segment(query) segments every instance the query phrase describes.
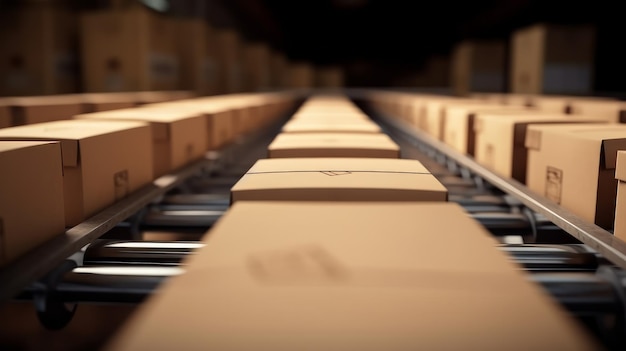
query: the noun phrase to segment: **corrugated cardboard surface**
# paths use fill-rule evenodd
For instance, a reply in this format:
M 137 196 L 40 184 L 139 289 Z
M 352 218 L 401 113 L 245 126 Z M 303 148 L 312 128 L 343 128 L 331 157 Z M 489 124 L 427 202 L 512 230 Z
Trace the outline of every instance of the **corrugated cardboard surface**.
M 130 121 L 148 122 L 151 126 L 153 142 L 153 173 L 155 177 L 161 176 L 203 156 L 207 148 L 208 135 L 207 118 L 202 114 L 170 109 L 146 108 L 134 108 L 128 109 L 86 114 L 76 116 L 77 119 Z
M 172 280 L 135 315 L 106 349 L 113 350 L 162 349 L 295 350 L 590 350 L 596 347 L 578 326 L 538 287 L 531 285 L 505 255 L 495 249 L 495 241 L 456 204 L 340 203 L 243 203 L 235 205 L 204 239 L 206 246 L 188 261 L 188 272 Z
M 525 147 L 526 129 L 528 125 L 537 124 L 562 123 L 579 123 L 594 122 L 579 116 L 556 114 L 531 113 L 524 111 L 509 111 L 505 113 L 500 112 L 482 111 L 476 114 L 474 127 L 475 135 L 475 157 L 478 162 L 504 176 L 513 178 L 523 183 L 526 179 L 526 172 L 527 152 Z
M 61 147 L 59 142 L 0 141 L 0 179 L 0 237 L 0 266 L 16 258 L 46 241 L 64 232 L 65 224 L 63 194 L 63 181 Z M 33 220 L 34 215 L 37 219 Z
M 268 158 L 305 157 L 358 157 L 381 158 L 399 158 L 400 148 L 389 137 L 384 134 L 348 133 L 280 133 L 268 147 Z
M 152 133 L 148 124 L 137 122 L 127 122 L 70 120 L 45 123 L 27 126 L 7 128 L 0 130 L 0 140 L 61 140 L 64 175 L 64 190 L 66 226 L 73 226 L 107 206 L 122 198 L 153 180 L 152 163 Z
M 532 125 L 527 128 L 526 145 L 528 149 L 527 186 L 532 190 L 543 195 L 591 223 L 595 223 L 604 228 L 609 229 L 614 225 L 615 203 L 617 183 L 615 179 L 615 162 L 618 149 L 626 149 L 626 126 L 622 125 L 606 124 L 590 125 Z
M 447 201 L 447 191 L 418 160 L 355 158 L 284 158 L 259 160 L 239 181 L 231 190 L 231 202 L 242 200 L 255 200 L 340 201 Z
M 331 132 L 344 133 L 348 132 L 359 133 L 381 133 L 380 127 L 374 123 L 366 120 L 352 123 L 346 123 L 331 121 L 326 122 L 322 121 L 317 122 L 313 122 L 294 120 L 285 124 L 282 129 L 282 132 L 287 133 L 307 133 L 316 132 L 327 133 Z

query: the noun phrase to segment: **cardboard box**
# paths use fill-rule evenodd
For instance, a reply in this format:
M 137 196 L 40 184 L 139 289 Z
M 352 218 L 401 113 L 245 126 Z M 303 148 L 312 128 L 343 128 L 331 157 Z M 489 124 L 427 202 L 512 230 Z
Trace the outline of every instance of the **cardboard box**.
M 577 98 L 572 100 L 569 106 L 569 113 L 581 115 L 591 118 L 612 123 L 626 123 L 626 104 L 620 101 L 605 99 L 594 99 L 590 98 L 586 99 L 581 98 Z
M 474 124 L 475 142 L 475 158 L 477 162 L 486 167 L 505 177 L 512 178 L 524 184 L 526 180 L 526 167 L 528 154 L 525 144 L 528 125 L 542 124 L 590 123 L 595 121 L 581 117 L 559 114 L 530 114 L 526 111 L 509 111 L 505 112 L 479 111 L 476 115 Z
M 617 155 L 615 177 L 618 181 L 618 186 L 616 204 L 615 219 L 614 232 L 615 236 L 626 242 L 626 151 L 619 151 Z
M 0 173 L 0 241 L 0 267 L 39 245 L 64 232 L 65 226 L 65 220 L 63 208 L 63 181 L 61 147 L 59 142 L 23 142 L 1 141 L 0 146 L 0 169 L 7 170 Z
M 214 30 L 206 24 L 203 19 L 176 19 L 176 29 L 178 38 L 193 38 L 193 40 L 176 40 L 178 55 L 180 62 L 180 87 L 184 89 L 197 92 L 200 95 L 212 95 L 220 93 L 219 88 L 219 73 L 220 67 L 218 64 L 216 45 L 217 46 Z
M 156 90 L 173 90 L 178 88 L 180 76 L 176 45 L 177 39 L 175 24 L 172 19 L 140 7 L 133 7 L 128 9 L 119 9 L 84 13 L 81 17 L 81 46 L 84 88 L 90 92 L 102 92 Z
M 290 121 L 308 122 L 312 123 L 319 122 L 330 123 L 334 122 L 345 123 L 357 123 L 365 121 L 368 122 L 371 120 L 369 118 L 365 113 L 351 112 L 303 112 L 298 111 L 291 117 Z
M 277 201 L 281 200 L 286 201 L 294 200 L 305 201 L 447 201 L 447 191 L 420 162 L 415 160 L 358 158 L 284 158 L 280 159 L 261 159 L 239 181 L 231 190 L 231 201 L 249 200 L 260 201 L 268 200 Z
M 340 88 L 345 86 L 345 82 L 344 71 L 339 67 L 320 67 L 315 70 L 316 78 L 316 87 L 327 88 Z
M 40 2 L 36 4 L 32 2 L 11 10 L 4 9 L 0 14 L 0 69 L 0 96 L 13 96 L 55 94 L 69 93 L 77 91 L 79 80 L 77 58 L 78 48 L 76 40 L 77 32 L 77 22 L 73 14 L 51 2 L 46 3 Z
M 471 156 L 475 156 L 475 140 L 474 123 L 476 114 L 481 111 L 490 112 L 496 114 L 499 112 L 506 113 L 512 111 L 517 111 L 524 112 L 523 108 L 504 105 L 477 104 L 451 104 L 444 107 L 446 116 L 443 128 L 443 142 L 460 152 Z
M 588 125 L 535 125 L 529 126 L 526 137 L 526 146 L 528 150 L 527 183 L 528 188 L 544 196 L 589 222 L 594 223 L 608 230 L 614 225 L 615 204 L 617 185 L 615 173 L 617 150 L 626 150 L 626 125 L 610 124 Z
M 153 181 L 151 130 L 147 124 L 138 122 L 125 122 L 69 120 L 0 129 L 0 140 L 60 140 L 63 158 L 65 213 L 66 226 L 73 226 L 77 224 L 132 192 Z
M 590 350 L 597 349 L 587 334 L 539 287 L 528 281 L 524 273 L 503 254 L 494 248 L 495 240 L 456 204 L 432 203 L 348 203 L 243 202 L 235 204 L 204 239 L 206 246 L 187 261 L 186 273 L 168 281 L 158 295 L 153 296 L 115 337 L 105 350 L 173 349 L 182 345 L 188 348 L 287 350 L 303 348 L 309 350 Z M 460 331 L 450 338 L 450 330 Z
M 543 112 L 550 113 L 560 113 L 558 114 L 568 113 L 570 108 L 569 108 L 572 98 L 571 96 L 550 96 L 532 95 L 528 97 L 529 101 L 529 105 Z
M 382 131 L 378 125 L 372 122 L 364 120 L 357 122 L 346 122 L 346 123 L 331 121 L 326 121 L 312 122 L 297 120 L 293 120 L 285 124 L 282 129 L 282 133 L 310 133 L 314 132 L 325 133 L 370 133 L 378 134 L 382 132 Z
M 242 60 L 240 37 L 234 30 L 221 29 L 215 31 L 217 48 L 218 67 L 220 67 L 219 74 L 219 89 L 220 93 L 234 93 L 241 92 L 244 88 L 243 83 Z
M 385 134 L 347 133 L 280 133 L 268 147 L 268 158 L 324 157 L 356 157 L 379 158 L 400 158 L 400 147 L 395 143 Z
M 287 87 L 293 89 L 300 89 L 313 88 L 315 83 L 314 79 L 315 75 L 315 71 L 312 65 L 308 63 L 300 62 L 295 62 L 289 64 L 288 68 L 289 72 L 287 76 L 288 83 Z
M 131 108 L 137 106 L 137 97 L 133 95 L 109 93 L 88 93 L 84 94 L 81 94 L 83 109 L 83 113 L 87 113 L 107 111 L 121 109 Z
M 422 102 L 421 112 L 417 114 L 417 124 L 413 125 L 438 140 L 443 140 L 444 127 L 446 122 L 446 106 L 463 103 L 468 104 L 474 103 L 473 100 L 447 98 L 442 98 L 440 99 L 429 99 Z
M 244 46 L 243 53 L 243 68 L 245 91 L 252 92 L 265 91 L 269 89 L 271 84 L 270 77 L 270 55 L 269 48 L 266 44 L 260 43 L 251 43 Z
M 16 126 L 71 119 L 75 115 L 83 113 L 84 109 L 80 95 L 61 95 L 59 96 L 47 96 L 12 98 L 8 98 L 5 100 L 10 112 L 12 126 Z
M 452 72 L 451 77 L 453 90 L 458 95 L 464 96 L 472 92 L 500 92 L 505 90 L 506 45 L 504 41 L 466 41 L 458 45 L 453 52 L 452 63 Z
M 512 37 L 511 70 L 510 86 L 513 93 L 546 94 L 586 94 L 592 91 L 593 79 L 593 62 L 595 50 L 595 32 L 592 27 L 578 26 L 534 25 L 515 32 Z
M 208 120 L 203 114 L 170 109 L 146 108 L 127 109 L 85 114 L 75 116 L 76 119 L 127 121 L 135 121 L 149 123 L 152 129 L 153 173 L 154 177 L 162 176 L 204 156 L 207 149 L 208 135 Z

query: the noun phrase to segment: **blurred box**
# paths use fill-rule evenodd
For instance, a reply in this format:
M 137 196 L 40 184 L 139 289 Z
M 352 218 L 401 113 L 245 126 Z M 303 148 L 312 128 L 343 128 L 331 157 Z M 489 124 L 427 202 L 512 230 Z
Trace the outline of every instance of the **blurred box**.
M 52 122 L 0 129 L 0 140 L 50 140 L 61 141 L 65 207 L 65 226 L 74 226 L 132 192 L 153 181 L 151 130 L 147 124 L 135 122 L 91 121 L 70 120 Z
M 380 158 L 400 158 L 400 147 L 395 143 L 385 134 L 349 133 L 280 133 L 268 147 L 268 158 L 324 157 L 357 157 Z
M 451 79 L 454 92 L 458 95 L 466 95 L 471 92 L 501 92 L 505 90 L 506 64 L 506 47 L 504 41 L 467 41 L 457 45 L 453 53 Z
M 274 89 L 282 89 L 287 87 L 286 78 L 287 80 L 287 61 L 286 56 L 282 53 L 273 51 L 270 56 L 270 60 L 271 74 L 270 72 L 271 87 Z
M 219 93 L 219 72 L 220 68 L 217 57 L 217 44 L 214 31 L 204 20 L 198 19 L 176 19 L 177 37 L 180 39 L 176 41 L 180 63 L 181 88 L 184 89 L 194 91 L 200 95 L 214 95 Z M 193 40 L 183 40 L 183 38 L 193 38 Z
M 325 88 L 340 88 L 345 86 L 344 71 L 339 67 L 319 67 L 315 69 L 316 78 L 316 87 Z
M 140 7 L 94 12 L 88 12 L 81 15 L 81 45 L 83 76 L 85 90 L 91 92 L 139 91 L 154 90 L 173 90 L 178 89 L 180 77 L 177 49 L 177 33 L 174 21 L 162 15 Z
M 447 201 L 447 191 L 437 180 L 419 161 L 411 160 L 376 158 L 280 158 L 281 159 L 260 159 L 239 181 L 231 190 L 231 202 L 243 201 L 289 201 L 293 200 L 304 201 Z
M 204 237 L 205 246 L 186 262 L 186 273 L 168 281 L 164 287 L 107 346 L 107 350 L 135 350 L 174 349 L 183 343 L 211 349 L 245 350 L 249 349 L 276 350 L 300 349 L 304 343 L 313 350 L 508 350 L 513 345 L 521 350 L 595 350 L 597 346 L 571 317 L 503 253 L 495 249 L 496 241 L 455 203 L 428 203 L 240 202 Z M 450 330 L 463 331 L 450 338 Z
M 475 103 L 477 104 L 451 104 L 445 107 L 445 122 L 443 126 L 443 142 L 460 152 L 471 156 L 475 156 L 475 138 L 474 125 L 476 114 L 482 112 L 488 112 L 496 114 L 505 113 L 512 111 L 526 111 L 523 107 L 487 104 Z
M 41 2 L 36 4 L 30 3 L 16 9 L 1 11 L 0 16 L 0 71 L 0 95 L 8 96 L 53 94 L 70 93 L 78 90 L 79 84 L 77 57 L 78 48 L 77 43 L 77 24 L 74 15 L 66 10 L 59 8 L 54 4 Z
M 266 44 L 260 43 L 249 43 L 244 45 L 243 52 L 243 67 L 244 75 L 245 91 L 250 92 L 265 91 L 269 89 L 271 85 L 270 74 L 270 53 L 269 48 Z
M 315 71 L 312 65 L 308 63 L 300 62 L 294 62 L 288 64 L 287 84 L 287 88 L 298 89 L 312 88 L 315 84 L 314 79 Z
M 623 102 L 609 99 L 593 98 L 574 98 L 569 105 L 569 113 L 587 116 L 587 117 L 613 123 L 626 123 L 626 104 Z
M 593 83 L 593 64 L 595 48 L 595 29 L 587 26 L 570 26 L 544 25 L 540 24 L 518 30 L 512 36 L 511 69 L 511 92 L 516 93 L 545 94 L 585 94 L 592 91 Z
M 533 95 L 529 95 L 528 98 L 528 104 L 532 107 L 536 108 L 541 111 L 547 113 L 554 113 L 561 114 L 569 112 L 569 107 L 572 97 L 570 96 L 555 96 Z
M 381 133 L 382 131 L 378 125 L 368 120 L 350 121 L 343 122 L 339 120 L 336 121 L 332 120 L 308 121 L 300 119 L 287 122 L 282 129 L 282 133 L 315 133 L 313 132 L 323 133 Z
M 4 128 L 8 127 L 12 125 L 12 119 L 10 113 L 10 108 L 9 106 L 5 104 L 5 99 L 0 99 L 0 128 Z
M 65 225 L 63 193 L 63 177 L 61 147 L 59 142 L 44 142 L 0 141 L 0 169 L 9 171 L 0 172 L 0 230 L 0 267 L 32 249 L 56 236 L 64 233 Z
M 241 46 L 241 41 L 236 31 L 227 29 L 216 29 L 215 35 L 218 64 L 219 69 L 218 73 L 219 89 L 220 93 L 235 93 L 243 91 L 243 80 Z
M 615 177 L 618 181 L 618 185 L 616 205 L 614 232 L 615 236 L 626 242 L 626 151 L 620 151 L 617 156 Z
M 155 107 L 151 108 L 136 108 L 85 114 L 75 116 L 76 119 L 127 121 L 135 121 L 149 123 L 152 129 L 153 173 L 154 177 L 162 176 L 204 156 L 207 149 L 208 135 L 207 119 L 203 114 L 187 112 L 183 110 L 176 111 L 172 109 L 161 109 Z
M 11 98 L 3 99 L 8 107 L 11 121 L 11 126 L 16 126 L 71 119 L 75 115 L 82 113 L 84 109 L 82 98 L 78 93 L 74 95 L 44 96 Z
M 84 94 L 80 94 L 80 98 L 82 99 L 83 113 L 87 113 L 107 111 L 121 109 L 136 107 L 138 100 L 135 94 L 113 93 L 86 93 Z
M 527 187 L 531 190 L 541 194 L 590 223 L 594 223 L 609 230 L 614 224 L 615 206 L 617 187 L 615 176 L 617 150 L 626 150 L 626 125 L 612 124 L 590 124 L 588 125 L 533 125 L 528 127 L 525 144 L 528 150 Z
M 548 114 L 534 113 L 527 111 L 478 111 L 476 115 L 474 124 L 475 140 L 475 158 L 477 162 L 486 167 L 505 177 L 512 178 L 524 184 L 526 180 L 526 168 L 528 153 L 525 144 L 527 129 L 530 125 L 541 124 L 589 123 L 595 121 L 579 116 L 560 114 Z

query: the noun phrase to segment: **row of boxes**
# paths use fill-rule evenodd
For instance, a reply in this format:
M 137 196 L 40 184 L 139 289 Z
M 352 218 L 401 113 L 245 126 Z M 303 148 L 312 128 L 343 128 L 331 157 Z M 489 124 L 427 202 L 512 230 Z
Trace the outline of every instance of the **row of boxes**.
M 152 182 L 157 177 L 172 172 L 189 163 L 202 158 L 207 150 L 216 150 L 246 133 L 262 128 L 289 110 L 296 99 L 289 93 L 267 93 L 182 100 L 178 102 L 148 104 L 141 107 L 77 115 L 75 119 L 34 124 L 0 129 L 0 188 L 3 195 L 0 199 L 0 264 L 4 264 L 30 249 L 63 232 L 64 227 L 76 225 L 110 205 Z M 245 119 L 236 118 L 235 110 L 248 111 Z M 252 124 L 252 128 L 239 126 L 240 122 Z M 212 140 L 216 134 L 218 141 Z
M 70 119 L 79 114 L 135 107 L 146 104 L 192 98 L 194 93 L 187 91 L 149 91 L 144 92 L 114 93 L 96 93 L 74 94 L 43 96 L 0 98 L 0 128 Z
M 595 29 L 589 26 L 555 25 L 537 24 L 515 31 L 511 36 L 509 46 L 505 40 L 472 40 L 463 42 L 457 45 L 452 54 L 451 83 L 454 92 L 459 95 L 466 95 L 471 92 L 498 92 L 507 91 L 526 94 L 574 94 L 579 95 L 592 93 L 593 84 L 593 66 L 595 47 Z M 504 86 L 508 80 L 509 87 Z
M 245 43 L 235 30 L 214 28 L 201 19 L 171 17 L 149 10 L 139 3 L 97 11 L 74 13 L 58 4 L 48 3 L 28 3 L 15 9 L 4 11 L 0 16 L 0 74 L 3 78 L 0 84 L 0 96 L 58 94 L 78 92 L 107 92 L 187 89 L 202 95 L 211 95 L 246 91 L 253 92 L 286 87 L 296 88 L 325 87 L 341 87 L 343 83 L 342 70 L 338 67 L 320 68 L 319 73 L 312 65 L 301 62 L 289 62 L 283 54 L 276 52 L 264 43 Z
M 497 242 L 456 204 L 446 203 L 446 190 L 418 160 L 399 160 L 397 156 L 376 158 L 376 153 L 355 155 L 326 137 L 361 136 L 363 146 L 372 146 L 366 139 L 385 135 L 361 130 L 360 124 L 372 123 L 345 98 L 321 96 L 309 99 L 293 117 L 291 122 L 308 123 L 323 120 L 328 124 L 338 123 L 344 130 L 283 131 L 272 145 L 288 137 L 295 141 L 317 135 L 320 150 L 292 149 L 292 156 L 273 158 L 273 145 L 268 148 L 269 158 L 258 161 L 231 190 L 232 207 L 203 239 L 204 247 L 185 262 L 185 273 L 168 281 L 160 294 L 144 305 L 107 348 L 111 350 L 126 350 L 177 347 L 184 341 L 187 348 L 247 349 L 252 348 L 280 350 L 297 348 L 328 349 L 462 349 L 469 345 L 477 349 L 544 349 L 592 349 L 596 346 L 539 288 L 528 282 L 515 264 L 495 248 Z M 519 334 L 519 327 L 539 337 L 531 339 Z M 450 329 L 467 331 L 449 338 Z M 327 154 L 334 147 L 336 155 Z M 474 323 L 478 313 L 481 323 Z
M 460 152 L 475 158 L 477 162 L 503 176 L 514 179 L 524 184 L 531 190 L 548 198 L 586 220 L 607 229 L 613 228 L 617 237 L 626 240 L 626 228 L 618 221 L 620 208 L 616 215 L 616 199 L 617 183 L 615 176 L 621 172 L 616 169 L 617 150 L 626 150 L 626 125 L 617 123 L 626 106 L 618 100 L 586 98 L 525 96 L 523 100 L 517 95 L 482 95 L 475 99 L 466 99 L 437 96 L 402 96 L 398 100 L 406 106 L 401 107 L 393 103 L 394 93 L 381 93 L 371 97 L 373 108 L 404 121 L 412 128 L 416 128 L 445 143 Z M 522 102 L 516 105 L 511 102 Z

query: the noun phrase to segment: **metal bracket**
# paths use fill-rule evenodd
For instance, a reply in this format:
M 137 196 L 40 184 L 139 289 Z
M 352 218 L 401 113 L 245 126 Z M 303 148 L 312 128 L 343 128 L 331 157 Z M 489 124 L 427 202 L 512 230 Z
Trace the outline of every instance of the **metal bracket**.
M 74 316 L 77 306 L 76 304 L 67 304 L 56 296 L 56 287 L 66 273 L 77 267 L 76 262 L 72 260 L 66 260 L 58 267 L 49 273 L 41 280 L 35 283 L 35 290 L 33 294 L 33 300 L 36 310 L 38 319 L 43 326 L 50 330 L 59 330 L 67 326 Z

